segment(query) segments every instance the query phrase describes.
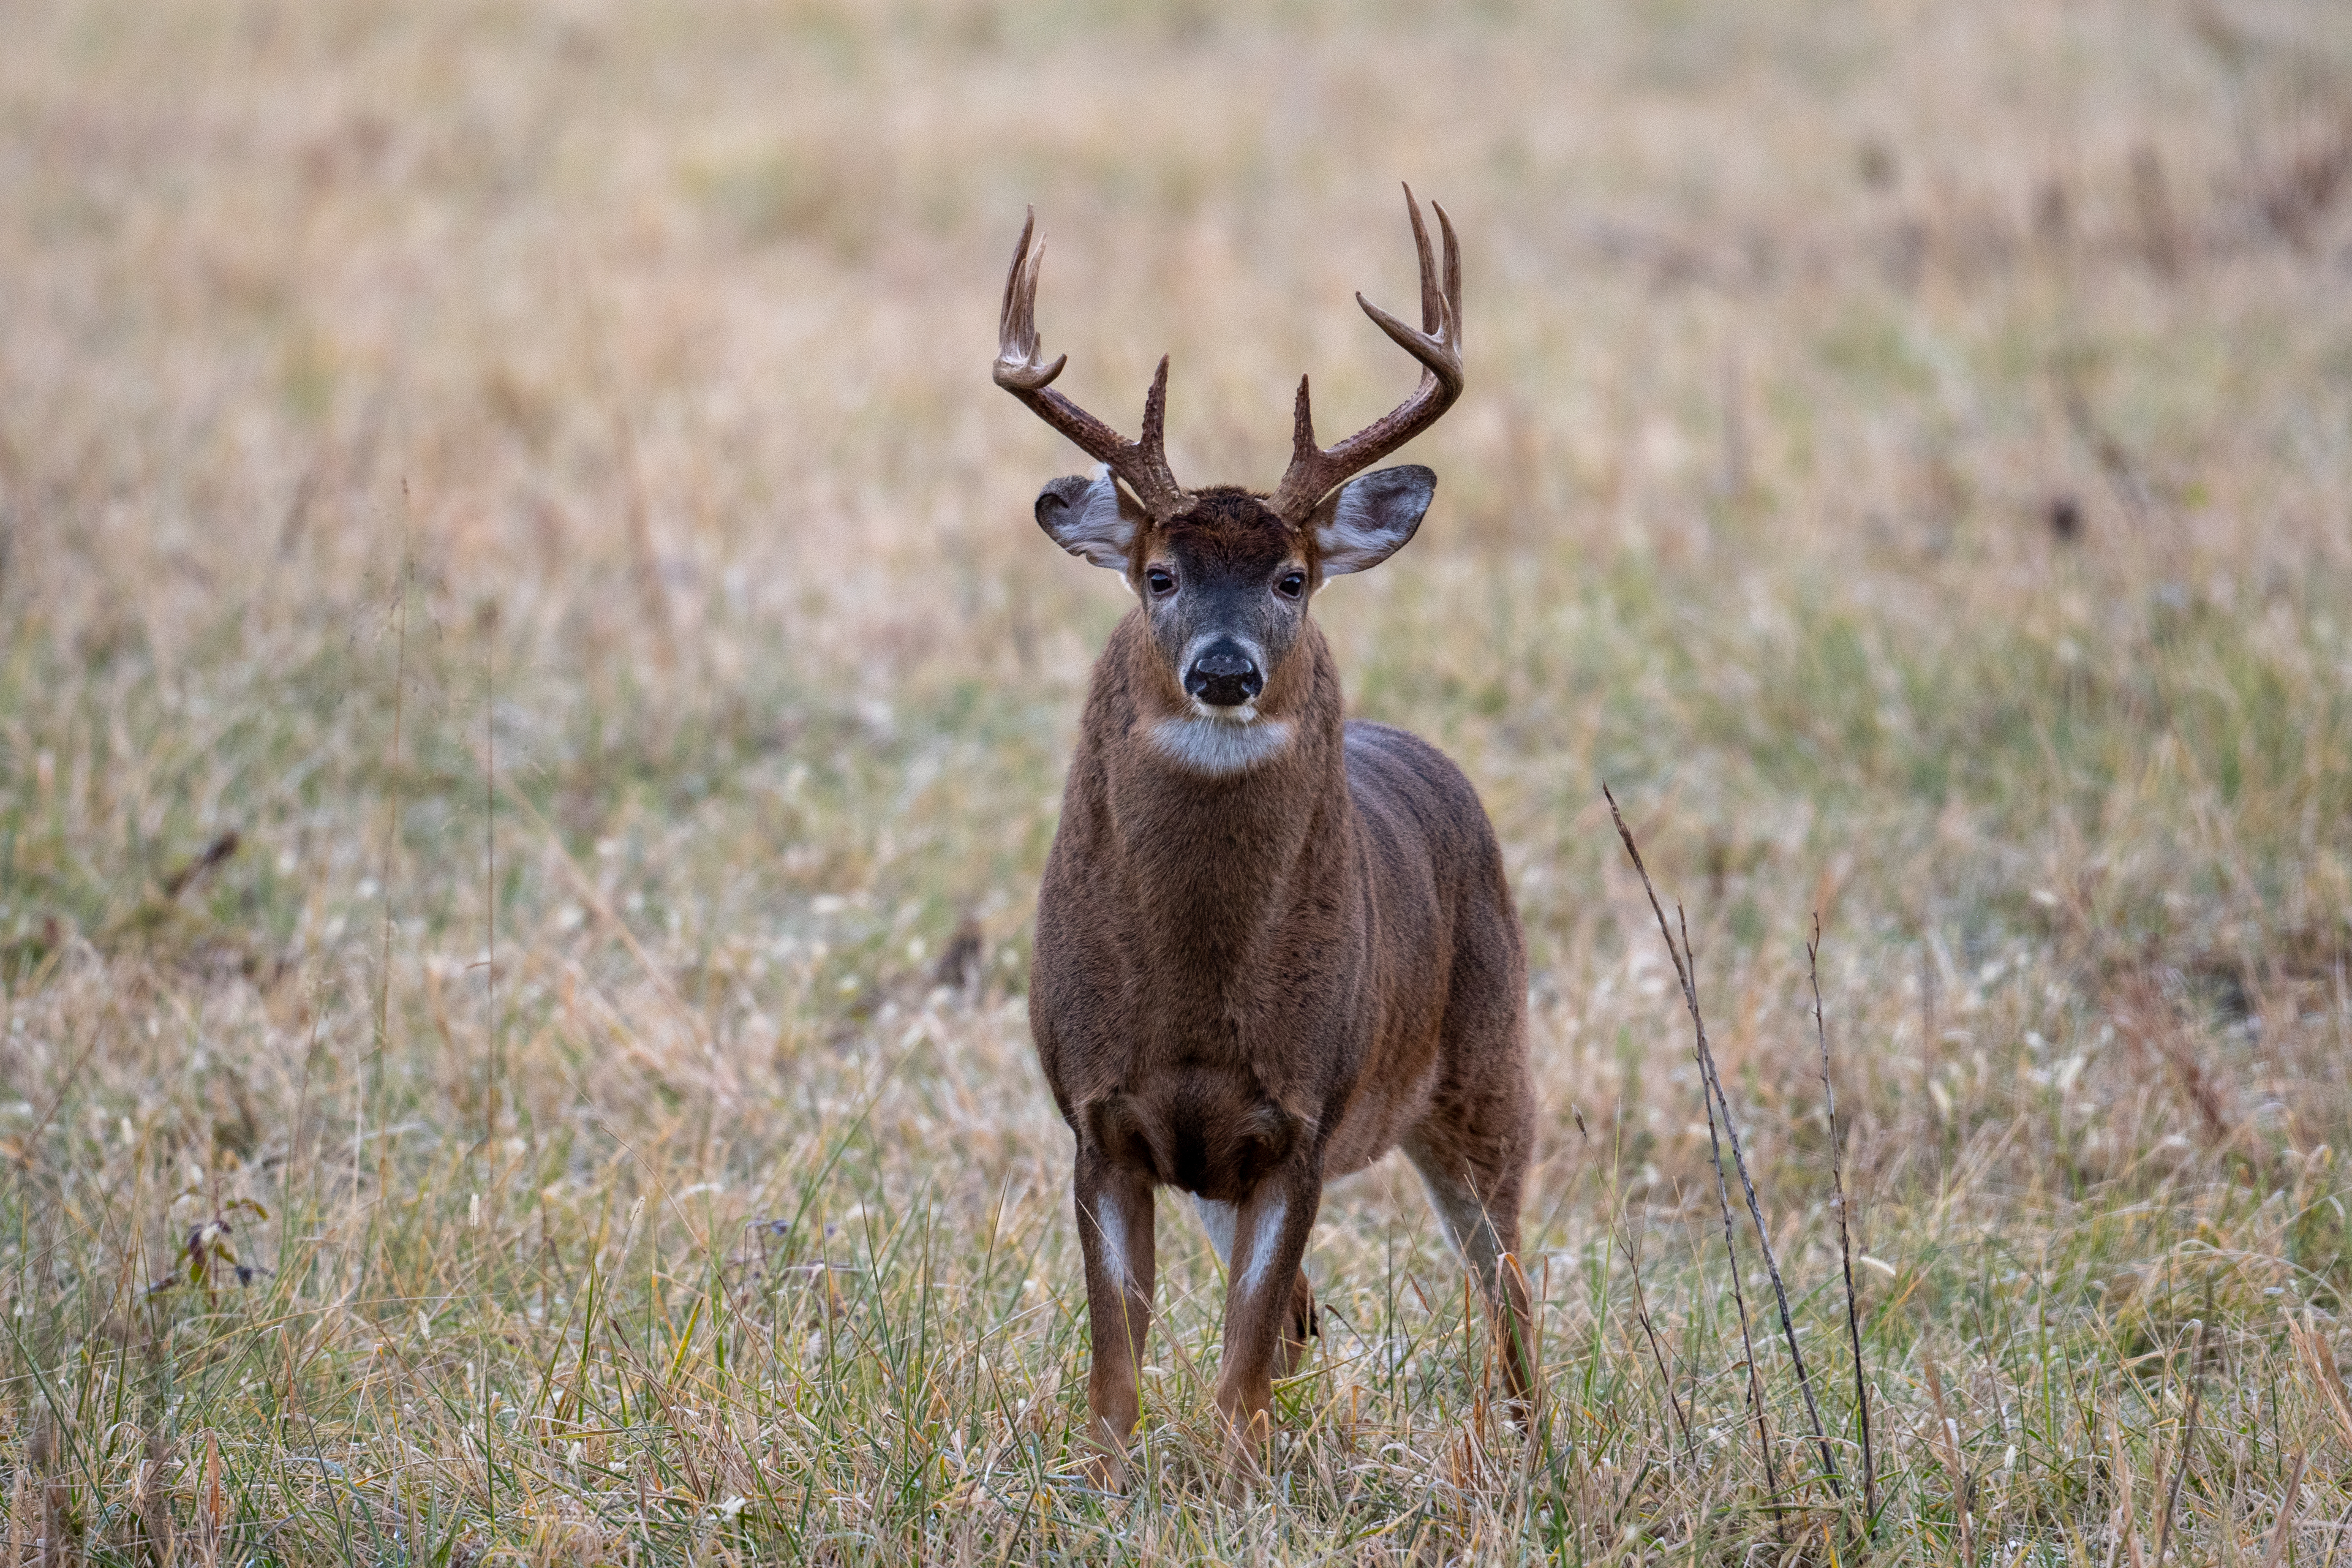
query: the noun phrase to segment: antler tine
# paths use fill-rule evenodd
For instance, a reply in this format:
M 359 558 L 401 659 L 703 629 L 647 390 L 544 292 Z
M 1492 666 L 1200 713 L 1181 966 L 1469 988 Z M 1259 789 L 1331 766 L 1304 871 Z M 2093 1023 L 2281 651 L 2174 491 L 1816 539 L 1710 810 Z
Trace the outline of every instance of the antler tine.
M 1168 359 L 1162 357 L 1147 399 L 1141 441 L 1129 442 L 1111 427 L 1049 387 L 1066 364 L 1066 354 L 1044 362 L 1035 319 L 1035 300 L 1045 248 L 1042 236 L 1032 246 L 1035 215 L 1030 207 L 1008 274 L 1000 320 L 1000 351 L 992 371 L 993 380 L 1123 481 L 1155 516 L 1167 517 L 1181 504 L 1183 493 L 1168 466 L 1163 444 Z
M 1385 334 L 1421 363 L 1424 374 L 1412 395 L 1390 414 L 1328 449 L 1315 446 L 1307 381 L 1303 376 L 1295 409 L 1293 458 L 1274 497 L 1273 509 L 1295 526 L 1302 526 L 1325 494 L 1426 429 L 1459 398 L 1464 384 L 1460 335 L 1461 284 L 1458 240 L 1444 208 L 1433 202 L 1444 248 L 1441 273 L 1418 205 L 1408 186 L 1405 193 L 1419 262 L 1423 326 L 1418 331 L 1358 293 L 1357 302 Z
M 1039 239 L 1032 250 L 1035 212 L 1030 207 L 1006 280 L 1000 321 L 1000 352 L 994 376 L 999 384 L 1013 390 L 1040 391 L 1058 375 L 1067 356 L 1057 357 L 1049 366 L 1037 363 L 1039 339 L 1034 319 L 1035 294 L 1045 251 L 1044 240 Z
M 1294 414 L 1294 467 L 1303 462 L 1310 462 L 1320 454 L 1314 438 L 1309 377 L 1303 374 L 1296 397 Z
M 1164 454 L 1166 393 L 1171 356 L 1163 354 L 1156 369 L 1153 381 L 1147 394 L 1141 433 L 1137 446 L 1147 455 L 1157 454 L 1161 467 L 1165 466 Z
M 1442 206 L 1433 201 L 1433 209 L 1436 212 L 1442 231 L 1444 252 L 1444 297 L 1450 318 L 1448 323 L 1457 352 L 1460 344 L 1461 293 L 1462 286 L 1460 255 L 1458 242 L 1449 216 Z
M 1439 280 L 1426 228 L 1417 203 L 1407 183 L 1403 187 L 1408 206 L 1419 265 L 1422 328 L 1424 332 L 1436 332 L 1442 325 L 1443 300 L 1439 289 Z

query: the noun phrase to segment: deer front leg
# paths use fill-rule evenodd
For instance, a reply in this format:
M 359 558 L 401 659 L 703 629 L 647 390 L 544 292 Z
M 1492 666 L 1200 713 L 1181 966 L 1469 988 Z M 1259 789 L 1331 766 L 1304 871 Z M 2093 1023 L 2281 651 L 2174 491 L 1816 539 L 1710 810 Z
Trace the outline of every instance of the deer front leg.
M 1319 1172 L 1303 1161 L 1283 1167 L 1239 1205 L 1234 1218 L 1222 1357 L 1214 1400 L 1244 1474 L 1254 1468 L 1272 1436 L 1271 1384 L 1277 1373 L 1286 1375 L 1305 1354 L 1305 1334 L 1311 1330 L 1311 1304 L 1300 1263 L 1320 1203 Z
M 1112 1165 L 1097 1148 L 1081 1147 L 1076 1163 L 1074 1195 L 1087 1289 L 1092 1360 L 1088 1389 L 1091 1436 L 1101 1451 L 1087 1466 L 1095 1483 L 1111 1489 L 1124 1489 L 1126 1444 L 1139 1416 L 1139 1373 L 1150 1321 L 1155 1278 L 1154 1202 L 1150 1182 L 1139 1173 Z
M 1282 1326 L 1281 1346 L 1274 1373 L 1276 1380 L 1293 1375 L 1312 1350 L 1312 1339 L 1319 1334 L 1319 1322 L 1308 1279 L 1303 1268 L 1295 1273 L 1289 1311 Z M 1192 1200 L 1204 1232 L 1210 1240 L 1221 1267 L 1230 1277 L 1237 1217 L 1236 1205 L 1195 1196 Z

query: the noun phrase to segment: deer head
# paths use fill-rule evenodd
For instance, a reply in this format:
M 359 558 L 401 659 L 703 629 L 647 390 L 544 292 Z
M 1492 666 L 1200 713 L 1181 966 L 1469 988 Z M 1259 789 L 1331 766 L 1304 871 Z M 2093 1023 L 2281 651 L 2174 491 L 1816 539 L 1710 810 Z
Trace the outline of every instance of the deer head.
M 1164 445 L 1168 361 L 1163 355 L 1146 399 L 1140 439 L 1131 442 L 1050 387 L 1067 357 L 1042 358 L 1034 305 L 1045 247 L 1029 213 L 1006 280 L 994 380 L 1102 465 L 1100 476 L 1063 478 L 1045 485 L 1034 506 L 1039 526 L 1068 552 L 1123 574 L 1142 604 L 1171 699 L 1202 720 L 1245 725 L 1258 719 L 1261 698 L 1280 686 L 1286 658 L 1299 638 L 1310 596 L 1328 578 L 1376 566 L 1412 537 L 1433 496 L 1435 475 L 1419 465 L 1362 472 L 1432 425 L 1461 395 L 1459 247 L 1444 208 L 1436 208 L 1444 243 L 1443 285 L 1420 210 L 1408 187 L 1405 193 L 1420 263 L 1422 329 L 1417 331 L 1357 295 L 1366 314 L 1423 367 L 1416 391 L 1386 416 L 1327 449 L 1315 442 L 1307 378 L 1301 376 L 1295 406 L 1294 453 L 1287 470 L 1271 496 L 1228 485 L 1186 489 L 1171 473 Z

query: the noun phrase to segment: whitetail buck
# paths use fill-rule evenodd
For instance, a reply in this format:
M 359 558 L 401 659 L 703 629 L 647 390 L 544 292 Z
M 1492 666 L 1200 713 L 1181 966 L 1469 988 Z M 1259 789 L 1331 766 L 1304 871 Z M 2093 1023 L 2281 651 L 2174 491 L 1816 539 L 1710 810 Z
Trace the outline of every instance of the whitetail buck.
M 1386 417 L 1327 450 L 1315 444 L 1306 379 L 1296 398 L 1294 458 L 1272 497 L 1225 485 L 1187 489 L 1173 479 L 1163 450 L 1167 359 L 1161 359 L 1133 443 L 1049 388 L 1067 358 L 1042 359 L 1034 310 L 1043 249 L 1025 223 L 1005 287 L 994 379 L 1108 469 L 1047 484 L 1034 504 L 1039 525 L 1069 552 L 1123 574 L 1140 602 L 1118 626 L 1096 667 L 1037 910 L 1030 1018 L 1045 1073 L 1077 1142 L 1074 1191 L 1089 1300 L 1096 1475 L 1120 1485 L 1154 1293 L 1154 1189 L 1186 1190 L 1228 1274 L 1223 1352 L 1214 1400 L 1244 1467 L 1270 1435 L 1271 1380 L 1295 1371 L 1317 1326 L 1303 1256 L 1325 1184 L 1401 1146 L 1425 1183 L 1444 1231 L 1484 1291 L 1514 1410 L 1531 1416 L 1539 1391 L 1527 1279 L 1515 1254 L 1534 1115 L 1525 1040 L 1522 941 L 1495 834 L 1470 783 L 1440 752 L 1408 732 L 1345 718 L 1335 663 L 1307 608 L 1327 579 L 1376 566 L 1412 538 L 1434 494 L 1431 469 L 1405 465 L 1352 478 L 1434 423 L 1462 392 L 1459 257 L 1443 208 L 1444 281 L 1408 189 L 1421 279 L 1420 331 L 1357 297 L 1370 318 L 1424 367 L 1417 391 Z

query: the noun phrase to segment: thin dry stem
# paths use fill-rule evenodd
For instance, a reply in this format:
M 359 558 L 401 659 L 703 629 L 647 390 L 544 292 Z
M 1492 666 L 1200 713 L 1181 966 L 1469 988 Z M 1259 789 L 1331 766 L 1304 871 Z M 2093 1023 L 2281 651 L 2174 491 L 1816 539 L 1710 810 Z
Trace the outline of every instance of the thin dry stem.
M 1717 1099 L 1708 1091 L 1712 1080 L 1706 1066 L 1709 1054 L 1691 962 L 1685 947 L 1678 947 L 1633 835 L 1605 783 L 1602 792 L 1622 843 L 1641 879 L 1677 976 L 1694 1029 L 1695 1051 L 1701 1066 L 1703 1095 L 1732 1290 L 1738 1317 L 1749 1392 L 1769 1496 L 1779 1529 L 1780 1503 L 1777 1469 L 1767 1416 L 1767 1404 L 1744 1297 L 1716 1114 Z
M 1832 1205 L 1837 1215 L 1845 1316 L 1853 1370 L 1859 1436 L 1862 1455 L 1865 1535 L 1875 1532 L 1879 1512 L 1870 1409 L 1869 1385 L 1864 1369 L 1848 1203 L 1843 1181 L 1843 1142 L 1838 1123 L 1835 1094 L 1818 969 L 1821 927 L 1818 910 L 1814 916 L 1812 940 L 1807 943 L 1808 982 L 1811 991 L 1824 1095 L 1832 1184 Z

